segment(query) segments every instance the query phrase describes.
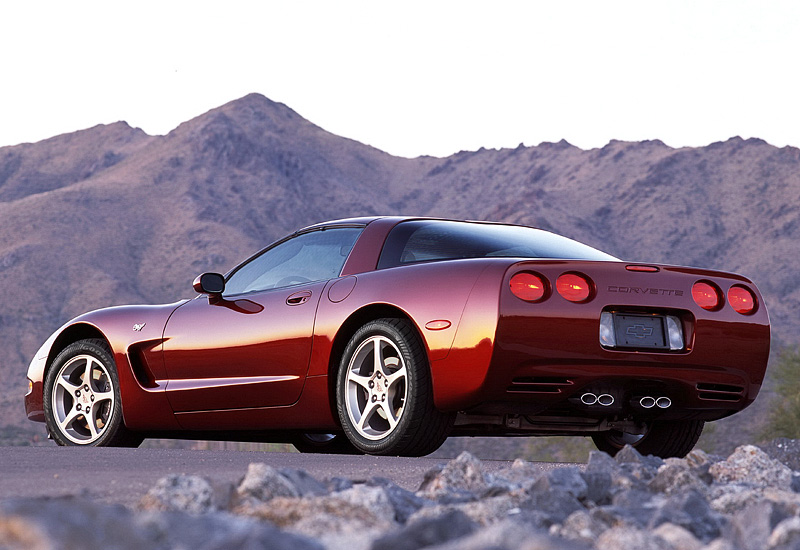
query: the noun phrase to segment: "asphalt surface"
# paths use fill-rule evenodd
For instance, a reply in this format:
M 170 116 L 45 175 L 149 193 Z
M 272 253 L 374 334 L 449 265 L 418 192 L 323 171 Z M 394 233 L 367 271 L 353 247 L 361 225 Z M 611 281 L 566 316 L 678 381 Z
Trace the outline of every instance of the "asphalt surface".
M 305 470 L 319 480 L 341 477 L 361 481 L 375 476 L 388 478 L 403 488 L 414 491 L 419 487 L 427 470 L 447 461 L 441 459 L 333 455 L 215 450 L 101 448 L 49 447 L 0 447 L 0 498 L 78 495 L 102 502 L 134 506 L 159 478 L 169 474 L 203 475 L 214 484 L 238 483 L 252 462 L 262 462 L 276 468 L 292 468 Z M 510 466 L 511 461 L 483 461 L 485 471 L 490 472 Z M 562 465 L 558 463 L 537 463 L 544 471 Z

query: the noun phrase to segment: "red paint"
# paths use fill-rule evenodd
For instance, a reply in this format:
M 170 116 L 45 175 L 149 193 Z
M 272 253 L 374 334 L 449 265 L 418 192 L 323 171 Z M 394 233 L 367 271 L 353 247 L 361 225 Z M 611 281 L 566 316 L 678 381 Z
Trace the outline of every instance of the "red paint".
M 337 303 L 346 299 L 351 293 L 355 287 L 357 280 L 353 275 L 349 277 L 345 277 L 337 280 L 330 285 L 328 289 L 328 299 L 332 302 Z
M 215 294 L 172 305 L 119 307 L 90 312 L 68 323 L 49 339 L 28 372 L 33 391 L 24 397 L 30 419 L 42 421 L 42 382 L 46 368 L 69 340 L 68 335 L 93 331 L 107 340 L 113 351 L 121 386 L 124 420 L 129 429 L 165 436 L 183 431 L 214 433 L 221 439 L 237 439 L 237 431 L 277 433 L 281 430 L 337 430 L 332 390 L 342 351 L 353 332 L 372 316 L 401 315 L 411 320 L 427 352 L 436 406 L 443 410 L 495 415 L 511 413 L 548 415 L 548 409 L 581 417 L 568 400 L 596 383 L 630 396 L 649 384 L 663 388 L 674 403 L 662 419 L 698 418 L 714 420 L 746 407 L 756 397 L 764 377 L 769 349 L 769 322 L 762 298 L 751 281 L 738 275 L 691 268 L 564 260 L 525 260 L 498 257 L 419 263 L 376 271 L 385 237 L 404 218 L 359 218 L 331 223 L 335 225 L 366 225 L 345 262 L 340 278 L 254 293 L 230 302 Z M 600 315 L 604 312 L 674 315 L 680 322 L 687 346 L 681 351 L 635 351 L 603 348 L 598 341 Z M 727 400 L 717 399 L 719 388 L 732 388 Z M 727 288 L 727 301 L 715 291 Z

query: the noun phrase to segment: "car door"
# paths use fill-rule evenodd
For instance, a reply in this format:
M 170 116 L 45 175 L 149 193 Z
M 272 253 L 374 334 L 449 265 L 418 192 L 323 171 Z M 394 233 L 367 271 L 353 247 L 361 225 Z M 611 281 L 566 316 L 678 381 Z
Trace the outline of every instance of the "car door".
M 220 410 L 290 405 L 298 399 L 303 387 L 309 364 L 314 323 L 318 301 L 328 280 L 337 277 L 361 229 L 346 227 L 307 232 L 280 242 L 243 264 L 228 276 L 222 296 L 200 296 L 177 309 L 165 327 L 163 353 L 168 380 L 165 391 L 175 412 Z

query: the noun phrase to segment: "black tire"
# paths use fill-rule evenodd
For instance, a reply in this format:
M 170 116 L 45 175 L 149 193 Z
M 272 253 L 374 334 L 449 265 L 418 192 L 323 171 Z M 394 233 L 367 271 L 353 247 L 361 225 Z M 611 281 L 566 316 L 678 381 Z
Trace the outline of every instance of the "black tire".
M 683 458 L 693 449 L 701 434 L 704 426 L 704 421 L 693 420 L 695 421 L 682 421 L 654 422 L 648 426 L 646 433 L 640 436 L 636 436 L 615 430 L 595 434 L 591 436 L 598 449 L 614 456 L 627 444 L 632 445 L 641 455 L 652 455 L 664 458 L 674 457 Z
M 301 433 L 292 437 L 291 443 L 299 452 L 307 454 L 328 454 L 351 455 L 361 455 L 363 453 L 356 449 L 343 433 L 331 434 L 321 434 Z
M 364 453 L 373 455 L 424 456 L 438 449 L 448 436 L 455 419 L 455 413 L 442 413 L 434 407 L 430 370 L 425 350 L 412 324 L 405 319 L 383 318 L 365 324 L 353 336 L 345 349 L 337 376 L 336 395 L 338 415 L 346 436 L 356 449 Z M 379 350 L 381 368 L 375 369 L 375 350 Z
M 138 447 L 144 438 L 127 430 L 124 425 L 118 375 L 111 352 L 105 341 L 98 339 L 84 339 L 71 344 L 61 351 L 47 371 L 44 386 L 43 405 L 47 427 L 54 441 L 61 446 L 99 446 Z M 86 381 L 88 371 L 91 382 Z

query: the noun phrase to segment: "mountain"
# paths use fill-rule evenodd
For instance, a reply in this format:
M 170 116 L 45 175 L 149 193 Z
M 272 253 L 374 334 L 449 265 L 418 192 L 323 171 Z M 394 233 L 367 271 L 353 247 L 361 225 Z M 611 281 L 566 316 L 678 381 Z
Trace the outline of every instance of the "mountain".
M 96 308 L 125 303 L 156 303 L 192 296 L 191 280 L 204 270 L 225 271 L 264 245 L 302 226 L 329 219 L 376 214 L 402 214 L 505 221 L 537 226 L 570 236 L 625 259 L 699 266 L 741 272 L 756 281 L 768 304 L 777 342 L 800 343 L 800 246 L 800 150 L 790 147 L 776 148 L 760 140 L 735 138 L 704 147 L 673 149 L 658 141 L 612 142 L 600 149 L 580 150 L 564 141 L 514 149 L 463 151 L 446 158 L 400 158 L 322 130 L 282 104 L 253 93 L 186 122 L 165 136 L 151 136 L 120 121 L 34 143 L 0 148 L 0 267 L 4 296 L 0 317 L 0 339 L 6 345 L 0 375 L 8 390 L 0 395 L 1 424 L 16 429 L 38 428 L 25 420 L 20 403 L 26 387 L 24 371 L 36 349 L 52 331 L 74 315 Z

